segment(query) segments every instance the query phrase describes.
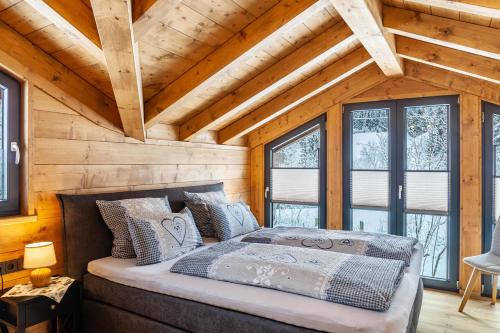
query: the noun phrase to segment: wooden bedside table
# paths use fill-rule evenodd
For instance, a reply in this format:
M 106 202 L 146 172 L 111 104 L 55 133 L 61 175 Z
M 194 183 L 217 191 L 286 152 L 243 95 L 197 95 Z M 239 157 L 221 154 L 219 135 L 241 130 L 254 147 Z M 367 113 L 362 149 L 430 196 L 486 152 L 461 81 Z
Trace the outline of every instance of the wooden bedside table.
M 60 303 L 58 303 L 47 297 L 43 296 L 12 297 L 4 298 L 0 298 L 0 329 L 1 333 L 8 333 L 6 325 L 16 328 L 18 333 L 24 333 L 27 327 L 46 321 L 50 321 L 51 333 L 62 332 L 70 332 L 74 333 L 78 332 L 78 316 L 81 292 L 81 285 L 79 281 L 74 281 L 67 291 Z

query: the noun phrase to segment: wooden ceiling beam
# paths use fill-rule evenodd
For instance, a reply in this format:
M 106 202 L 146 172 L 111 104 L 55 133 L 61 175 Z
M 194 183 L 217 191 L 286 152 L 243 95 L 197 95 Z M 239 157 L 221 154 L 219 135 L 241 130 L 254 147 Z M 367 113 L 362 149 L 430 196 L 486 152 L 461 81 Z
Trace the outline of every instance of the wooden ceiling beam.
M 76 74 L 34 45 L 28 40 L 5 24 L 0 22 L 0 62 L 0 66 L 5 68 L 22 78 L 29 81 L 97 125 L 104 127 L 117 132 L 121 132 L 121 124 L 115 102 Z
M 232 119 L 244 110 L 270 93 L 285 85 L 292 79 L 316 66 L 320 63 L 331 57 L 337 52 L 341 52 L 356 42 L 356 38 L 345 22 L 340 22 L 278 62 L 217 102 L 180 126 L 180 140 L 190 140 L 196 133 L 213 128 L 227 121 Z
M 384 6 L 384 26 L 390 31 L 395 34 L 467 52 L 495 59 L 500 61 L 500 29 L 493 28 L 469 23 L 445 18 L 393 7 Z
M 372 64 L 364 69 L 350 76 L 314 98 L 309 100 L 261 127 L 250 133 L 248 137 L 249 147 L 253 148 L 261 144 L 265 144 L 316 117 L 327 112 L 333 106 L 357 95 L 371 88 L 388 80 L 386 76 L 376 64 Z
M 223 144 L 240 137 L 250 132 L 319 94 L 331 87 L 337 83 L 371 64 L 374 61 L 364 48 L 360 47 L 334 63 L 323 69 L 319 72 L 258 108 L 220 130 L 218 133 L 218 142 Z
M 274 41 L 278 36 L 282 36 L 286 31 L 301 23 L 307 18 L 316 13 L 327 5 L 328 1 L 324 0 L 283 0 L 277 4 L 222 45 L 157 94 L 146 103 L 145 112 L 146 127 L 148 128 L 162 120 L 162 115 L 169 112 L 174 112 L 180 106 L 211 86 L 217 79 L 219 74 L 232 67 L 244 63 L 258 50 Z
M 396 41 L 397 52 L 403 58 L 423 63 L 485 80 L 500 84 L 500 61 L 469 53 L 405 37 L 401 36 L 397 36 Z
M 138 52 L 132 29 L 132 19 L 131 0 L 91 0 L 92 7 L 100 37 L 104 53 L 108 64 L 108 71 L 125 135 L 144 141 L 145 135 L 143 116 L 143 106 L 142 85 Z
M 457 0 L 453 1 L 447 0 L 411 0 L 412 3 L 419 4 L 426 6 L 429 6 L 467 13 L 475 15 L 479 15 L 489 17 L 500 17 L 500 1 L 496 0 Z
M 407 60 L 405 65 L 407 77 L 416 80 L 429 84 L 447 89 L 470 94 L 478 96 L 485 100 L 498 104 L 500 104 L 500 85 L 491 82 L 442 69 L 432 66 Z
M 396 53 L 394 35 L 385 30 L 382 23 L 382 4 L 380 0 L 330 0 L 333 5 L 341 17 L 349 26 L 353 32 L 373 58 L 377 64 L 388 77 L 403 76 L 404 72 L 403 63 L 401 59 Z
M 132 5 L 134 10 L 132 14 L 133 20 L 134 35 L 137 41 L 141 39 L 150 31 L 154 24 L 160 22 L 163 18 L 167 16 L 169 12 L 181 3 L 181 0 L 135 0 Z
M 98 61 L 102 64 L 106 65 L 106 60 L 103 52 L 101 48 L 100 40 L 92 11 L 84 4 L 80 1 L 48 0 L 26 0 L 24 1 L 58 28 L 74 43 L 84 49 Z

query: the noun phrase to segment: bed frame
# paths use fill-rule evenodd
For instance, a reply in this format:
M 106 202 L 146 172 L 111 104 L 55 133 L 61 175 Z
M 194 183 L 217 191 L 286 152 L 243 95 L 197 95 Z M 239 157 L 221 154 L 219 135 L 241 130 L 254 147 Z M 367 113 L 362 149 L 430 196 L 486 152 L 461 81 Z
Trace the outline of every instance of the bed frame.
M 184 207 L 183 191 L 202 192 L 223 190 L 223 183 L 205 185 L 136 191 L 82 195 L 58 195 L 62 208 L 64 228 L 64 253 L 65 271 L 67 275 L 83 282 L 83 296 L 81 316 L 82 332 L 105 332 L 109 333 L 130 332 L 140 333 L 145 332 L 155 333 L 178 332 L 222 333 L 239 332 L 253 333 L 261 332 L 292 333 L 312 333 L 317 331 L 292 325 L 269 319 L 180 298 L 156 293 L 119 284 L 95 276 L 85 271 L 89 261 L 109 256 L 111 252 L 112 235 L 102 219 L 96 204 L 96 200 L 116 200 L 130 198 L 168 196 L 172 211 L 179 211 Z M 415 333 L 422 301 L 423 287 L 421 282 L 414 303 L 406 333 Z

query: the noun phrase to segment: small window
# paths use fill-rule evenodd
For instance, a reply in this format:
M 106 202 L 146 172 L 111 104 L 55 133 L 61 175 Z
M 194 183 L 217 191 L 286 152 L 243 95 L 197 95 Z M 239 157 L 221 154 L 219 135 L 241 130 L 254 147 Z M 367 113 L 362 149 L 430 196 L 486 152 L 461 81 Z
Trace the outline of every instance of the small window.
M 5 74 L 0 72 L 0 109 L 1 115 L 0 120 L 2 129 L 0 138 L 1 146 L 0 181 L 0 216 L 13 215 L 19 214 L 19 174 L 20 152 L 19 146 L 20 128 L 20 85 L 18 81 Z

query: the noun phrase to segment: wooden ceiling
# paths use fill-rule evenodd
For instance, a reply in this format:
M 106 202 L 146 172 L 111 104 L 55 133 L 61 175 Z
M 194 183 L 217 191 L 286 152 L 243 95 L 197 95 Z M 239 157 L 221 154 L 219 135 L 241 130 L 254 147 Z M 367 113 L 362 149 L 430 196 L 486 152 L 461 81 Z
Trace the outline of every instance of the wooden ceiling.
M 143 141 L 147 130 L 159 124 L 167 124 L 175 128 L 178 140 L 194 140 L 200 132 L 215 131 L 219 143 L 230 143 L 264 125 L 271 120 L 335 86 L 355 73 L 375 63 L 387 77 L 415 76 L 415 63 L 431 66 L 481 80 L 481 85 L 498 92 L 500 84 L 500 1 L 492 0 L 236 0 L 0 0 L 0 36 L 10 42 L 0 43 L 0 52 L 28 63 L 32 72 L 49 80 L 60 89 L 67 88 L 74 98 L 84 104 L 77 111 L 98 124 Z M 498 94 L 493 93 L 491 101 L 499 103 Z

